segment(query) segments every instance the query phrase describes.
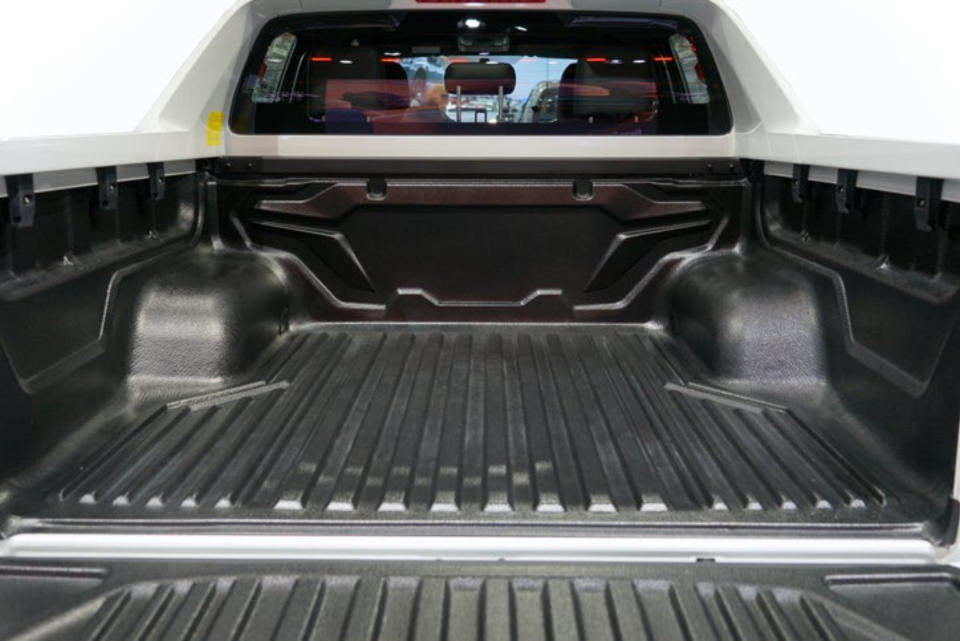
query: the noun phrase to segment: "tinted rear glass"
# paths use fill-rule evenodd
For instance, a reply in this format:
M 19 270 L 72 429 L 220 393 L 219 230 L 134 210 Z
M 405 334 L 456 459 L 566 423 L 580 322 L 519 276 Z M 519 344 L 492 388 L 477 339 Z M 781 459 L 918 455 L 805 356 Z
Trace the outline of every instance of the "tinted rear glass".
M 252 52 L 230 116 L 233 132 L 244 134 L 442 134 L 698 135 L 726 133 L 730 128 L 729 112 L 713 63 L 698 31 L 687 21 L 677 18 L 543 12 L 424 11 L 403 13 L 329 14 L 275 20 L 265 28 Z

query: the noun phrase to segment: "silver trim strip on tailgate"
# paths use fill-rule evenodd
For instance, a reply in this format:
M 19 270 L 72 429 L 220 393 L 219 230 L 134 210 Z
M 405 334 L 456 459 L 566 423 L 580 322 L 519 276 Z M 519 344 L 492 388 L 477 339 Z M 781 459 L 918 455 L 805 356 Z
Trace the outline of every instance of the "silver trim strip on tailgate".
M 510 561 L 683 562 L 706 561 L 742 563 L 936 564 L 939 548 L 922 539 L 866 537 L 723 536 L 562 537 L 528 536 L 341 536 L 168 534 L 22 533 L 0 543 L 0 557 L 13 558 L 128 559 L 220 559 L 266 560 L 296 559 L 442 561 Z

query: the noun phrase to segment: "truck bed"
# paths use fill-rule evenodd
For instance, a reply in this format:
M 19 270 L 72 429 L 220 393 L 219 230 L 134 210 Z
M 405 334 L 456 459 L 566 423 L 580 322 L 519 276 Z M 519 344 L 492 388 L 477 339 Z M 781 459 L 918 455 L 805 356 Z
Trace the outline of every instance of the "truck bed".
M 218 185 L 208 177 L 180 177 L 156 217 L 171 226 L 148 240 L 108 245 L 77 265 L 58 265 L 1 283 L 4 345 L 16 382 L 2 400 L 9 423 L 0 505 L 10 533 L 39 529 L 215 527 L 289 528 L 356 526 L 543 528 L 689 527 L 877 531 L 935 538 L 949 526 L 949 493 L 956 422 L 951 415 L 952 329 L 958 308 L 952 280 L 930 276 L 917 261 L 893 274 L 864 268 L 861 254 L 833 241 L 797 240 L 784 180 L 768 177 L 766 212 L 754 223 L 734 215 L 745 189 L 738 179 L 597 181 L 595 201 L 584 201 L 565 179 L 492 182 L 458 179 L 389 181 L 386 196 L 368 196 L 366 181 L 355 179 L 272 180 L 227 175 Z
M 422 521 L 561 523 L 753 522 L 836 523 L 909 521 L 922 515 L 927 502 L 901 488 L 884 467 L 867 465 L 855 443 L 841 448 L 824 438 L 848 420 L 833 407 L 815 407 L 799 398 L 791 405 L 779 405 L 707 385 L 696 361 L 665 333 L 640 326 L 346 324 L 316 324 L 288 333 L 241 384 L 169 400 L 102 430 L 24 491 L 23 516 L 63 519 Z

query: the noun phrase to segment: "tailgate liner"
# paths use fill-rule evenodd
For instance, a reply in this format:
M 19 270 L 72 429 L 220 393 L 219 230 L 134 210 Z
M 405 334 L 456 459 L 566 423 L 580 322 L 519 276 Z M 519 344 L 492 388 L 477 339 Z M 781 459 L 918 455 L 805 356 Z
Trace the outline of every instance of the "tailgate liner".
M 588 639 L 595 641 L 622 639 L 921 639 L 951 639 L 960 623 L 960 599 L 956 571 L 945 568 L 836 567 L 688 565 L 516 564 L 431 564 L 348 562 L 337 563 L 194 561 L 79 563 L 12 561 L 0 564 L 0 636 L 36 639 L 341 639 L 458 639 Z
M 578 525 L 663 522 L 828 524 L 903 523 L 931 516 L 924 498 L 898 487 L 884 466 L 857 460 L 857 447 L 841 447 L 826 438 L 841 431 L 845 416 L 838 406 L 778 405 L 707 385 L 701 366 L 665 333 L 639 326 L 356 324 L 311 325 L 286 334 L 245 384 L 172 401 L 136 417 L 83 454 L 77 454 L 21 491 L 9 512 L 48 520 L 170 521 L 480 522 Z

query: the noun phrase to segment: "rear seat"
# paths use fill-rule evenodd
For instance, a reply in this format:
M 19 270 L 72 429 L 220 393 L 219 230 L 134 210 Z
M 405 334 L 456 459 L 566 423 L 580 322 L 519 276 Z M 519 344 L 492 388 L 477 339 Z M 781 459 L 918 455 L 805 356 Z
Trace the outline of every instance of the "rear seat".
M 657 89 L 650 62 L 643 58 L 644 62 L 637 62 L 637 50 L 625 50 L 608 49 L 601 51 L 587 51 L 579 61 L 568 66 L 562 74 L 558 94 L 558 117 L 568 131 L 571 124 L 580 123 L 588 127 L 595 123 L 601 123 L 608 129 L 611 122 L 623 123 L 625 129 L 635 130 L 636 124 L 654 122 L 657 114 Z

